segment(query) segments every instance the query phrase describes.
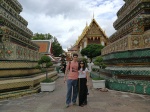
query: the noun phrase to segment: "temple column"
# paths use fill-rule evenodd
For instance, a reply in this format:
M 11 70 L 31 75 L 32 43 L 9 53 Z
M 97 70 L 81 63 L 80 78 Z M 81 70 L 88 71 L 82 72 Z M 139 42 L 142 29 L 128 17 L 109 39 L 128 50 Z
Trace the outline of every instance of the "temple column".
M 87 45 L 87 38 L 85 38 L 84 41 L 84 49 Z
M 82 44 L 80 44 L 80 52 L 82 49 Z

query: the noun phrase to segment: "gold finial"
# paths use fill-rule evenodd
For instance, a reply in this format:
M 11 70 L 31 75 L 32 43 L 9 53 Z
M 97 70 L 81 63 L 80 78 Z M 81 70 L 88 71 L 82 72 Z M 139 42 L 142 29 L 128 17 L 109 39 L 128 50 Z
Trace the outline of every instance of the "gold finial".
M 88 23 L 86 21 L 86 26 L 88 26 Z
M 93 13 L 93 20 L 94 18 L 94 11 Z

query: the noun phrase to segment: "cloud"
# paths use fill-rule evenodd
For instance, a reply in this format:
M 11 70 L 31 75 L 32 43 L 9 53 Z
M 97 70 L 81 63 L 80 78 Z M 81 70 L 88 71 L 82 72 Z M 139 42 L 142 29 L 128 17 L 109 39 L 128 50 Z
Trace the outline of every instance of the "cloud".
M 18 0 L 21 4 L 23 8 L 23 12 L 21 14 L 28 22 L 28 28 L 32 30 L 34 34 L 35 33 L 49 33 L 57 38 L 58 40 L 61 44 L 64 50 L 65 49 L 75 43 L 78 37 L 82 32 L 86 24 L 86 22 L 90 23 L 93 17 L 93 11 L 94 13 L 94 17 L 102 29 L 107 33 L 105 34 L 109 36 L 116 31 L 114 30 L 113 26 L 113 22 L 117 19 L 116 14 L 119 9 L 123 4 L 124 2 L 121 0 L 42 0 L 44 1 L 38 0 Z

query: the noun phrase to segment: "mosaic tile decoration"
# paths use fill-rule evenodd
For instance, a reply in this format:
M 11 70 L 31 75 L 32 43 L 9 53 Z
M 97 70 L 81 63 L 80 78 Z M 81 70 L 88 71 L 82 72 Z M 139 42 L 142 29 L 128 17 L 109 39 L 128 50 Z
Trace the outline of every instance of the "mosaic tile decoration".
M 131 79 L 133 80 L 129 79 L 131 80 L 127 79 L 118 79 L 115 77 L 109 77 L 102 73 L 99 75 L 104 78 L 106 80 L 106 84 L 105 82 L 107 88 L 115 90 L 129 92 L 141 94 L 145 94 L 150 95 L 150 80 L 146 81 L 147 80 L 143 81 L 145 80 L 137 80 Z M 91 76 L 94 77 L 98 77 L 98 74 L 94 72 L 91 72 Z
M 117 20 L 113 23 L 114 27 L 117 31 L 109 38 L 109 45 L 105 47 L 102 51 L 102 56 L 104 60 L 104 62 L 107 66 L 106 69 L 102 69 L 94 68 L 94 72 L 92 73 L 93 77 L 98 76 L 98 74 L 106 80 L 106 87 L 116 90 L 130 92 L 141 94 L 146 94 L 150 95 L 150 1 L 148 0 L 123 0 L 125 1 L 125 3 L 120 9 L 117 13 Z

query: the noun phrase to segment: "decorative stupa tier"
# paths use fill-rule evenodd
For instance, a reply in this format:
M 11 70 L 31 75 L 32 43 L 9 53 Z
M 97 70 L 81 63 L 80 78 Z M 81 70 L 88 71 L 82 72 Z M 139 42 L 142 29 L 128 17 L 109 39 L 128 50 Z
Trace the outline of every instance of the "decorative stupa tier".
M 110 36 L 108 45 L 102 50 L 103 59 L 107 65 L 106 69 L 101 71 L 101 72 L 105 77 L 106 75 L 107 83 L 107 87 L 111 89 L 119 90 L 124 91 L 128 91 L 143 94 L 150 94 L 150 0 L 123 0 L 126 2 L 125 3 L 118 12 L 117 14 L 118 18 L 114 23 L 114 27 L 117 31 L 111 36 Z
M 3 60 L 8 60 L 6 59 L 13 60 L 36 60 L 38 59 L 40 55 L 38 52 L 39 46 L 30 41 L 33 34 L 32 31 L 27 28 L 28 23 L 24 18 L 19 15 L 22 10 L 22 7 L 20 3 L 16 0 L 1 0 L 0 3 L 0 59 Z
M 117 32 L 112 35 L 109 39 L 109 43 L 112 43 L 103 49 L 103 54 L 107 54 L 112 52 L 128 50 L 139 49 L 148 48 L 150 47 L 149 43 L 149 39 L 148 34 L 149 36 L 149 31 L 146 31 L 150 29 L 150 13 L 149 15 L 150 9 L 150 1 L 148 0 L 126 0 L 126 2 L 122 8 L 121 8 L 117 14 L 118 15 L 118 19 L 114 22 L 114 26 L 117 31 Z

